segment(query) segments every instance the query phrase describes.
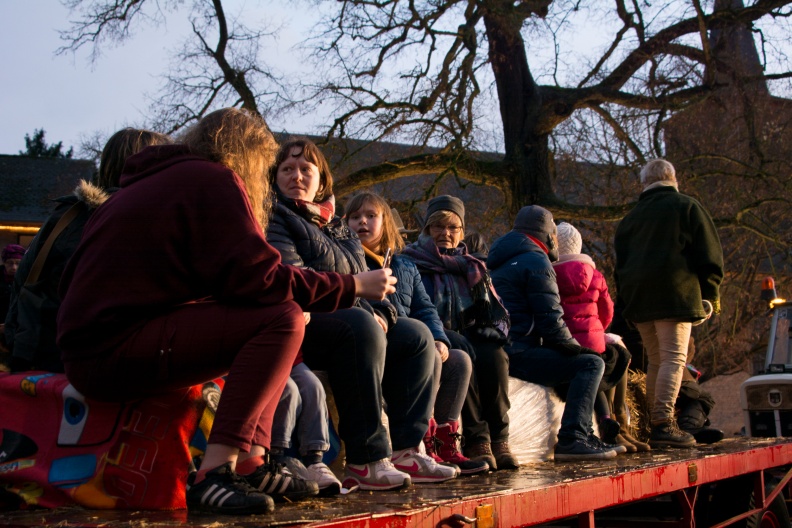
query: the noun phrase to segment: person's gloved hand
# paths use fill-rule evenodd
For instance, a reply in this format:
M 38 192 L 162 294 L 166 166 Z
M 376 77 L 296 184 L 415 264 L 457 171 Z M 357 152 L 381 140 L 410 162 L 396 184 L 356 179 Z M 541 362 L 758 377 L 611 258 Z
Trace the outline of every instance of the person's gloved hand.
M 504 346 L 510 344 L 510 339 L 497 329 L 492 327 L 479 327 L 475 329 L 475 333 L 481 338 L 498 344 Z
M 563 342 L 559 343 L 543 343 L 543 346 L 567 356 L 576 356 L 583 352 L 582 351 L 583 347 L 577 344 L 569 342 Z

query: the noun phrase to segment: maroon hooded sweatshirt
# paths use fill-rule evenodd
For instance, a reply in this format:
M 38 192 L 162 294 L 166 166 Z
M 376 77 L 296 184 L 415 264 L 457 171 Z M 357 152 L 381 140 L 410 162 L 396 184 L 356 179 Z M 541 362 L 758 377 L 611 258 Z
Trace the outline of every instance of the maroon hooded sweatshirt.
M 354 277 L 335 273 L 319 273 L 282 264 L 279 252 L 267 243 L 263 232 L 254 215 L 242 182 L 234 172 L 224 166 L 191 154 L 181 144 L 147 148 L 127 160 L 118 191 L 94 213 L 85 228 L 81 242 L 66 268 L 59 288 L 63 300 L 58 316 L 58 341 L 65 362 L 108 354 L 151 318 L 166 313 L 178 305 L 210 297 L 220 303 L 273 305 L 293 300 L 306 311 L 328 311 L 352 306 L 355 298 Z

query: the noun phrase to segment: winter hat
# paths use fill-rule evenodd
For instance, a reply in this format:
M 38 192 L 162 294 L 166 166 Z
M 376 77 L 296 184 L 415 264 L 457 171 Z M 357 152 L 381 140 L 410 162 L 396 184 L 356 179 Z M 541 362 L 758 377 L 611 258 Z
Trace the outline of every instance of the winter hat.
M 570 224 L 566 222 L 562 222 L 557 225 L 558 249 L 560 255 L 580 254 L 582 250 L 582 237 L 578 230 Z
M 552 213 L 543 207 L 535 205 L 531 205 L 521 208 L 517 215 L 513 229 L 517 231 L 531 235 L 546 245 L 551 262 L 558 260 L 558 251 L 554 241 L 552 235 L 556 233 L 557 229 L 553 219 Z
M 513 229 L 522 232 L 527 233 L 546 243 L 552 234 L 556 233 L 557 229 L 553 219 L 552 213 L 543 207 L 535 205 L 531 205 L 521 208 L 517 215 Z
M 465 210 L 463 202 L 458 198 L 448 195 L 442 195 L 431 199 L 428 204 L 425 223 L 432 214 L 439 211 L 448 211 L 456 214 L 460 219 L 464 228 L 465 222 Z
M 0 256 L 4 262 L 9 259 L 22 259 L 26 252 L 25 248 L 23 246 L 15 244 L 9 244 L 1 251 Z

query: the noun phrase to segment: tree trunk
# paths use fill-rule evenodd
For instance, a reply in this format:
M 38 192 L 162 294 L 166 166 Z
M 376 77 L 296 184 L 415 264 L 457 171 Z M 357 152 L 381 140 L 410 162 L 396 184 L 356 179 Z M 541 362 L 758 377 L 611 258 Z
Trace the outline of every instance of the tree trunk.
M 503 126 L 505 149 L 505 162 L 510 168 L 510 188 L 506 191 L 510 212 L 514 215 L 522 206 L 552 200 L 554 196 L 551 183 L 550 171 L 549 134 L 538 129 L 543 106 L 542 95 L 530 72 L 523 40 L 520 31 L 522 19 L 514 15 L 506 2 L 500 10 L 488 12 L 484 17 L 489 45 L 489 56 L 497 87 Z

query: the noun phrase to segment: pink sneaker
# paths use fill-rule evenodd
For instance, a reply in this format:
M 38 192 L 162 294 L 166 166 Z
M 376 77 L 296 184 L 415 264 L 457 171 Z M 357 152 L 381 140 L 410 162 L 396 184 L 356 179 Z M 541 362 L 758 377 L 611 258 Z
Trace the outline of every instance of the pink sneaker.
M 379 460 L 361 465 L 347 463 L 346 468 L 345 477 L 343 483 L 344 488 L 350 489 L 354 486 L 358 486 L 362 490 L 386 490 L 397 489 L 410 486 L 412 482 L 410 475 L 396 469 L 389 458 Z
M 448 466 L 439 464 L 430 456 L 420 453 L 417 448 L 410 448 L 393 452 L 392 461 L 395 469 L 408 474 L 414 482 L 419 483 L 440 482 L 452 479 L 459 475 L 459 468 L 455 466 Z

